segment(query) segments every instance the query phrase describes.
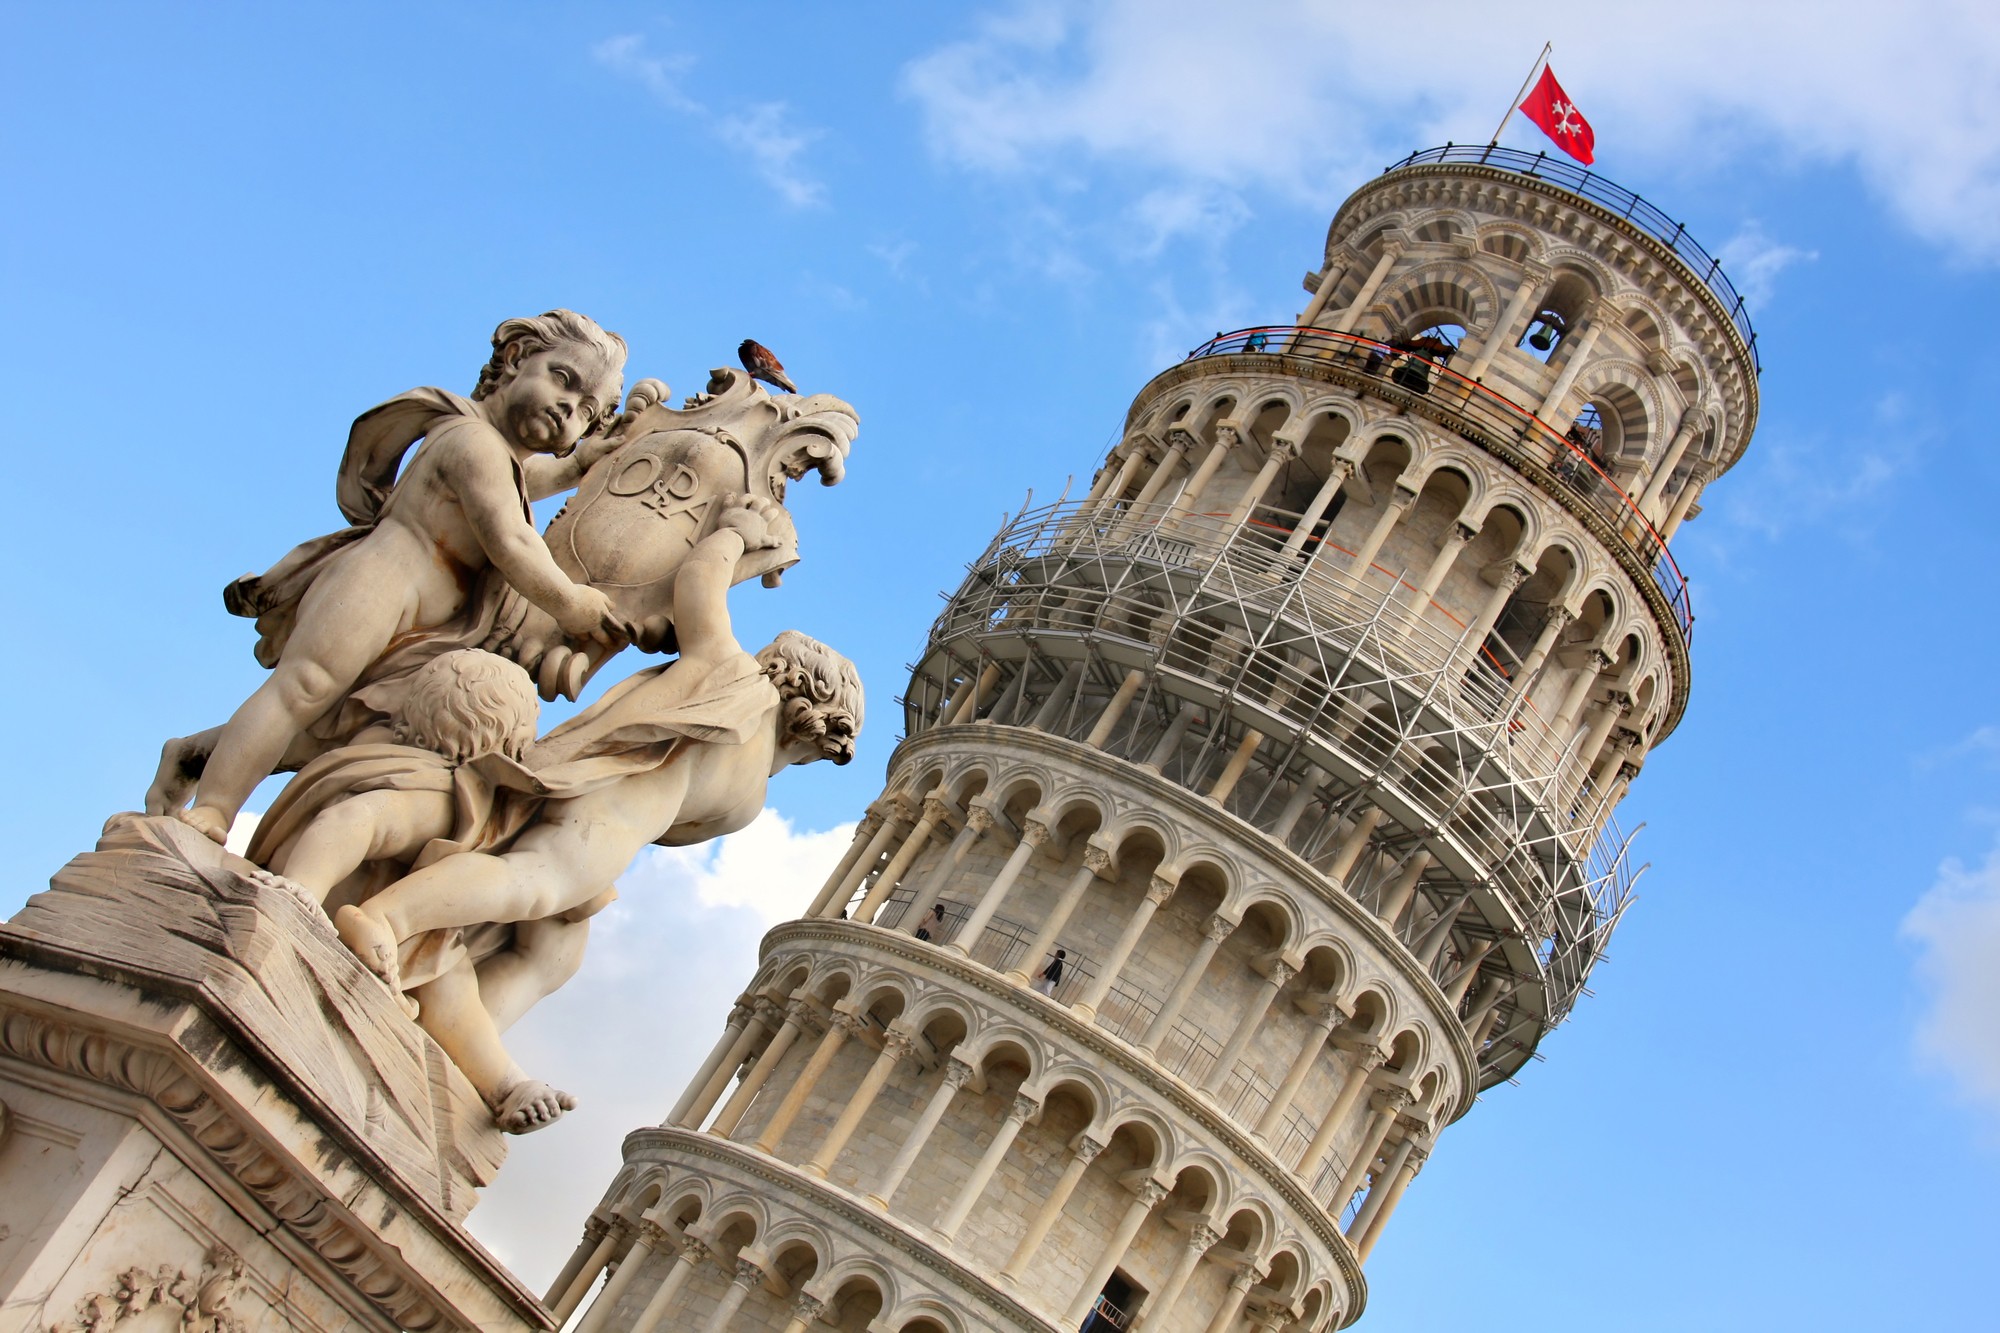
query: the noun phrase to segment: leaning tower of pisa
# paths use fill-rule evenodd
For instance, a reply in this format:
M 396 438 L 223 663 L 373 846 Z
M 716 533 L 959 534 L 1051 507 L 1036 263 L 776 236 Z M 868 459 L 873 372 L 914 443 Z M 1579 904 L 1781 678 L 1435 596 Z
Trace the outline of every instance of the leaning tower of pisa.
M 638 1130 L 549 1303 L 599 1330 L 1119 1330 L 1184 1333 L 1339 1329 L 1363 1313 L 1366 1263 L 1440 1138 L 1485 1089 L 1516 1076 L 1572 1008 L 1628 899 L 1634 877 L 1613 811 L 1688 701 L 1693 607 L 1669 543 L 1709 480 L 1741 456 L 1757 416 L 1756 340 L 1720 266 L 1662 212 L 1600 177 L 1510 150 L 1446 148 L 1412 155 L 1353 193 L 1334 219 L 1297 322 L 1220 335 L 1144 385 L 1084 498 L 1020 512 L 978 553 L 930 634 L 902 699 L 906 734 L 845 858 L 798 919 L 773 929 L 713 1050 L 661 1126 Z

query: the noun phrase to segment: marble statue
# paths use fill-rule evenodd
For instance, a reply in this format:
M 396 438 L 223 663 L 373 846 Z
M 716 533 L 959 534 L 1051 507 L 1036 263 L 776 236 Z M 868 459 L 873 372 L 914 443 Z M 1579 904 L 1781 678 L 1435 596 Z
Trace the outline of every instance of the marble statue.
M 248 793 L 272 770 L 297 770 L 256 829 L 247 857 L 318 902 L 359 957 L 462 1070 L 508 1133 L 539 1129 L 575 1105 L 572 1097 L 521 1071 L 500 1041 L 505 1028 L 576 973 L 593 916 L 616 897 L 610 884 L 649 841 L 685 846 L 743 827 L 762 809 L 765 782 L 788 764 L 850 757 L 862 713 L 859 681 L 845 657 L 792 633 L 752 657 L 732 638 L 726 592 L 751 577 L 773 586 L 800 555 L 785 488 L 808 473 L 837 484 L 857 426 L 852 408 L 830 395 L 772 397 L 744 371 L 717 369 L 704 392 L 671 409 L 664 382 L 643 378 L 615 413 L 626 346 L 586 317 L 562 310 L 501 324 L 472 397 L 419 388 L 357 419 L 337 478 L 336 499 L 352 527 L 302 545 L 264 574 L 236 580 L 224 594 L 229 610 L 257 620 L 257 656 L 273 673 L 225 726 L 168 742 L 147 805 L 220 841 Z M 679 656 L 616 685 L 600 702 L 537 742 L 538 698 L 572 697 L 624 646 Z M 545 533 L 534 532 L 529 503 L 577 488 Z

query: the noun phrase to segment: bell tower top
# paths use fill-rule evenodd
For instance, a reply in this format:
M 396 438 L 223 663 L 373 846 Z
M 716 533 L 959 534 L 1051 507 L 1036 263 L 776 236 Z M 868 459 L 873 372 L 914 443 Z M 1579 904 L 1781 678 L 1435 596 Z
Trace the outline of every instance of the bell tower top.
M 1322 268 L 1305 280 L 1314 297 L 1302 324 L 1391 341 L 1439 333 L 1456 348 L 1451 368 L 1520 404 L 1560 434 L 1579 424 L 1595 434 L 1611 480 L 1638 496 L 1680 432 L 1692 428 L 1692 441 L 1669 466 L 1699 466 L 1708 480 L 1735 464 L 1755 428 L 1758 406 L 1756 337 L 1744 304 L 1715 259 L 1663 211 L 1598 174 L 1547 157 L 1499 147 L 1447 146 L 1409 155 L 1349 197 L 1330 224 Z

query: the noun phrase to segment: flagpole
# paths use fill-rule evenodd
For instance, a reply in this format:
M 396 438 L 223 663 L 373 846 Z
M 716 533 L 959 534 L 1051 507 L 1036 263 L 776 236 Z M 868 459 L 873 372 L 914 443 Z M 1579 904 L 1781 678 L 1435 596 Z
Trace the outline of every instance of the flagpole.
M 1546 42 L 1531 68 L 1529 74 L 1511 101 L 1503 118 L 1493 135 L 1489 146 L 1497 146 L 1500 135 L 1525 96 L 1537 73 L 1546 61 L 1552 50 L 1552 42 Z

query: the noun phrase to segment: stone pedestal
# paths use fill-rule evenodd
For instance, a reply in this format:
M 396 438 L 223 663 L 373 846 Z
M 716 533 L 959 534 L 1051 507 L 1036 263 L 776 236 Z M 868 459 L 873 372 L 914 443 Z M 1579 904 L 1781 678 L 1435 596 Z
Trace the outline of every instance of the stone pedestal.
M 0 931 L 0 1333 L 116 1329 L 139 1333 L 305 1330 L 548 1330 L 553 1324 L 537 1298 L 463 1230 L 461 1222 L 505 1155 L 504 1141 L 473 1088 L 340 943 L 318 906 L 175 821 L 123 814 L 111 820 L 96 851 L 75 858 Z

